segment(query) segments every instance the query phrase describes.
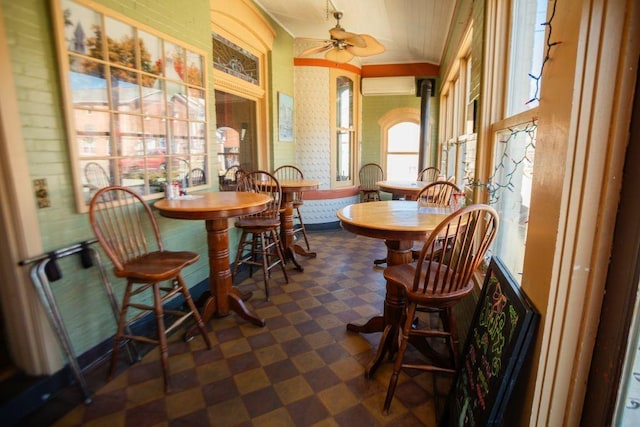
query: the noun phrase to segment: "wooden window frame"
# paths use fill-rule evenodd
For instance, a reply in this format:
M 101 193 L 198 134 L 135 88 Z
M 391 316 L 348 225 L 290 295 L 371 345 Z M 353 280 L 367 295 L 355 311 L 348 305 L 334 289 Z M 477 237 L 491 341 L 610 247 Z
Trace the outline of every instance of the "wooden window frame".
M 331 68 L 329 73 L 330 83 L 329 87 L 330 97 L 330 116 L 331 120 L 330 143 L 330 149 L 331 161 L 330 170 L 331 188 L 344 188 L 353 186 L 357 181 L 357 172 L 356 167 L 360 145 L 360 114 L 361 110 L 360 81 L 359 75 L 340 69 Z M 350 128 L 339 128 L 336 120 L 337 114 L 337 81 L 339 77 L 345 77 L 349 79 L 353 82 L 353 122 Z M 350 156 L 350 179 L 342 181 L 338 181 L 337 176 L 337 131 L 346 131 L 351 133 L 352 141 Z

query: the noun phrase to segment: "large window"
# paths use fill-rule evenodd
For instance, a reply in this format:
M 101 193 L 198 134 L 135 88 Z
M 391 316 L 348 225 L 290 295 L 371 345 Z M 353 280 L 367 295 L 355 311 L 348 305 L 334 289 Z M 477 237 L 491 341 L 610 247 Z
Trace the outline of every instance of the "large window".
M 535 155 L 537 98 L 541 82 L 539 78 L 543 59 L 544 35 L 547 1 L 512 0 L 510 6 L 510 15 L 511 28 L 507 35 L 510 48 L 506 70 L 506 75 L 494 75 L 491 81 L 495 87 L 487 89 L 501 91 L 504 102 L 503 112 L 498 109 L 493 111 L 490 138 L 493 145 L 491 174 L 486 180 L 488 203 L 496 208 L 500 215 L 501 226 L 493 248 L 493 253 L 500 256 L 517 279 L 520 280 L 523 266 L 529 212 L 532 174 Z M 501 89 L 499 82 L 506 82 Z M 496 45 L 489 48 L 495 51 Z M 498 43 L 505 42 L 497 38 Z
M 94 8 L 93 4 L 82 0 L 55 0 L 53 8 L 58 31 L 57 37 L 67 112 L 67 118 L 79 209 L 83 210 L 97 188 L 110 183 L 132 187 L 145 196 L 161 195 L 167 182 L 177 182 L 184 188 L 203 186 L 208 182 L 207 123 L 207 96 L 205 88 L 205 55 L 192 47 L 179 43 L 107 10 Z M 198 175 L 197 183 L 191 177 L 195 171 Z
M 477 90 L 472 90 L 472 60 L 471 51 L 472 29 L 470 28 L 466 34 L 456 59 L 443 84 L 440 100 L 440 162 L 439 166 L 441 174 L 449 178 L 453 177 L 455 184 L 465 188 L 468 198 L 472 198 L 473 186 L 475 181 L 476 141 L 475 127 Z

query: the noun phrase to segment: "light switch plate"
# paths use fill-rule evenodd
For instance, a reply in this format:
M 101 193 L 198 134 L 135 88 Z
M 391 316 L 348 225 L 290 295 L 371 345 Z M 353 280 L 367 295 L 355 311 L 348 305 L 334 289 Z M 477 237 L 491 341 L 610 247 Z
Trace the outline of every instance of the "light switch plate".
M 37 204 L 38 208 L 43 208 L 50 207 L 50 201 L 47 182 L 46 179 L 34 179 L 34 187 Z

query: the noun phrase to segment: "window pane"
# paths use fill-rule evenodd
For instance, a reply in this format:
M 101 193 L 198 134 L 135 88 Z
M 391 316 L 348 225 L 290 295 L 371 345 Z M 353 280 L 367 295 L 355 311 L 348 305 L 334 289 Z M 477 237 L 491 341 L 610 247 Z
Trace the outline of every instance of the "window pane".
M 142 103 L 143 113 L 146 117 L 153 116 L 166 116 L 164 81 L 157 78 L 153 88 L 145 87 L 142 88 Z
M 188 153 L 188 132 L 189 122 L 181 120 L 170 119 L 168 123 L 169 123 L 169 129 L 168 127 L 169 137 L 168 139 L 171 143 L 171 153 Z
M 337 136 L 337 168 L 336 175 L 337 181 L 347 181 L 351 180 L 351 137 L 352 133 L 345 131 L 338 131 Z
M 498 211 L 500 218 L 500 228 L 492 249 L 495 254 L 501 257 L 519 282 L 521 278 L 528 222 L 533 164 L 534 160 L 536 127 L 534 123 L 517 128 L 501 130 L 497 135 L 498 141 L 496 145 L 494 170 L 493 174 L 489 179 L 489 203 Z
M 178 119 L 186 119 L 187 117 L 186 87 L 183 85 L 171 82 L 167 82 L 167 100 L 168 116 Z
M 145 118 L 143 122 L 144 132 L 144 137 L 145 153 L 151 152 L 154 150 L 159 150 L 165 151 L 167 138 L 166 133 L 166 122 L 164 119 L 156 118 Z
M 140 89 L 137 83 L 137 74 L 136 72 L 116 67 L 110 67 L 111 77 L 111 96 L 112 108 L 124 112 L 133 112 L 140 113 Z
M 163 66 L 163 62 L 162 41 L 157 37 L 143 31 L 138 31 L 139 42 L 141 61 L 141 69 L 146 72 L 159 76 L 163 74 L 164 67 Z
M 108 45 L 108 49 L 109 61 L 113 64 L 115 64 L 130 68 L 137 68 L 136 63 L 136 59 L 135 38 L 134 29 L 130 26 L 112 18 L 106 16 L 105 20 L 106 34 Z
M 189 119 L 194 120 L 205 121 L 205 109 L 204 90 L 189 88 L 188 91 L 188 115 Z
M 419 149 L 419 126 L 417 123 L 407 122 L 402 122 L 390 127 L 388 133 L 388 152 L 413 152 L 418 153 Z
M 201 154 L 205 153 L 206 128 L 204 123 L 191 123 L 189 135 L 190 133 L 189 153 L 194 154 Z
M 77 141 L 81 157 L 108 156 L 112 155 L 112 149 L 110 141 L 110 113 L 89 110 L 75 109 L 74 113 Z
M 456 176 L 456 183 L 471 188 L 473 188 L 475 181 L 476 153 L 477 140 L 474 138 L 466 141 L 463 145 L 463 162 L 461 176 Z
M 72 1 L 63 0 L 62 4 L 65 33 L 65 38 L 67 50 L 96 58 L 102 58 L 102 41 L 98 37 L 102 34 L 100 14 L 95 12 Z
M 112 161 L 106 160 L 93 160 L 80 162 L 80 166 L 84 172 L 81 179 L 83 188 L 84 200 L 88 203 L 96 192 L 100 189 L 116 183 L 115 178 L 115 169 Z
M 418 174 L 418 154 L 387 154 L 387 170 L 386 179 L 391 180 L 411 180 L 415 181 Z
M 165 54 L 166 62 L 165 73 L 168 78 L 184 81 L 185 75 L 185 49 L 176 45 L 165 41 Z
M 539 76 L 543 57 L 545 26 L 541 25 L 546 21 L 547 0 L 514 0 L 513 7 L 511 42 L 511 49 L 509 65 L 509 78 L 507 106 L 507 116 L 511 116 L 538 106 L 537 100 L 533 100 L 536 95 L 536 80 L 530 76 Z
M 455 170 L 457 155 L 456 151 L 457 145 L 452 143 L 451 143 L 446 146 L 448 163 L 447 161 L 446 171 L 444 172 L 445 176 L 450 176 L 455 174 Z
M 120 114 L 113 114 L 113 124 L 115 132 L 113 140 L 119 148 L 119 155 L 124 156 L 140 156 L 144 155 L 144 149 L 142 137 L 142 130 L 141 117 L 136 115 Z
M 203 85 L 203 67 L 202 60 L 203 58 L 199 55 L 189 51 L 187 51 L 187 69 L 186 82 L 190 84 L 201 86 Z
M 81 59 L 76 57 L 69 57 L 70 69 L 69 78 L 71 89 L 71 95 L 74 106 L 83 106 L 92 109 L 108 109 L 108 104 L 107 85 L 104 76 L 104 66 L 94 61 Z
M 350 128 L 353 123 L 353 81 L 346 77 L 337 77 L 337 110 L 336 108 L 337 115 L 337 127 L 342 128 Z

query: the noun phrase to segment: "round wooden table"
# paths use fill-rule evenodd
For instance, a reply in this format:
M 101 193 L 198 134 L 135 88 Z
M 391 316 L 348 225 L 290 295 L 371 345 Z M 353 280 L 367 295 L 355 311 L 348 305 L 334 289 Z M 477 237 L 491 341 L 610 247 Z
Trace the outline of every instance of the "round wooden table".
M 338 211 L 337 215 L 344 229 L 353 233 L 374 238 L 384 239 L 387 250 L 387 265 L 393 265 L 412 262 L 412 249 L 414 240 L 423 241 L 430 232 L 451 213 L 447 208 L 428 208 L 420 207 L 416 201 L 391 200 L 362 203 L 350 205 Z M 387 286 L 383 315 L 373 317 L 363 325 L 347 324 L 347 330 L 362 333 L 383 332 L 376 355 L 365 371 L 365 376 L 372 376 L 387 352 L 393 354 L 397 349 L 397 339 L 401 326 L 401 321 L 404 311 L 405 302 L 395 286 Z
M 284 179 L 277 181 L 280 183 L 282 194 L 281 230 L 281 239 L 283 244 L 285 258 L 292 260 L 298 271 L 303 271 L 302 267 L 298 262 L 296 258 L 296 254 L 308 257 L 316 257 L 316 252 L 307 252 L 299 245 L 295 244 L 294 237 L 293 210 L 294 194 L 300 192 L 314 190 L 319 187 L 319 181 L 306 179 Z
M 230 269 L 229 256 L 228 218 L 257 213 L 263 211 L 270 200 L 269 195 L 245 192 L 209 192 L 186 196 L 173 200 L 164 199 L 157 201 L 154 205 L 162 216 L 176 219 L 199 220 L 205 220 L 209 259 L 209 291 L 202 310 L 202 317 L 204 322 L 208 322 L 212 316 L 222 317 L 228 315 L 230 309 L 234 311 L 247 321 L 259 326 L 265 326 L 265 321 L 249 311 L 244 302 L 245 297 L 232 284 L 232 277 Z
M 387 180 L 385 181 L 379 181 L 375 183 L 381 191 L 392 193 L 394 196 L 403 197 L 407 200 L 416 200 L 418 193 L 430 182 L 426 181 L 391 180 Z

